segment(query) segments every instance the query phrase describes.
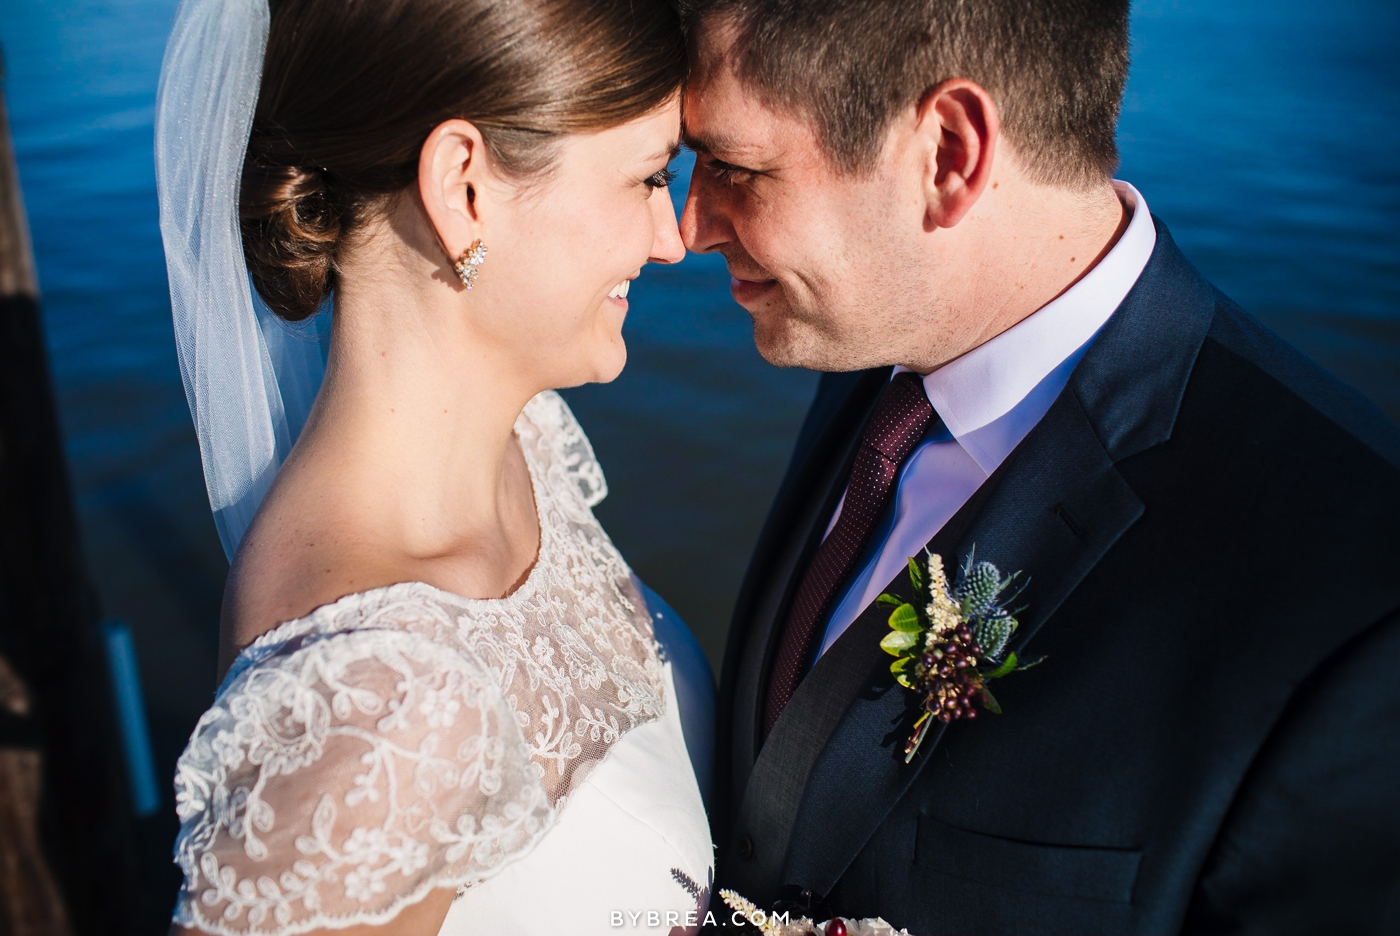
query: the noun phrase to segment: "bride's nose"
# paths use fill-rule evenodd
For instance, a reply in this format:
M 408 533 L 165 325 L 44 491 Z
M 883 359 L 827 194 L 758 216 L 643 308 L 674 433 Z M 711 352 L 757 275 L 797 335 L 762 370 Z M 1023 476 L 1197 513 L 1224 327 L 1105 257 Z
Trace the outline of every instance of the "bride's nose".
M 671 264 L 679 262 L 685 255 L 685 248 L 679 233 L 678 224 L 673 204 L 668 191 L 663 189 L 656 189 L 649 200 L 652 213 L 655 233 L 649 262 Z

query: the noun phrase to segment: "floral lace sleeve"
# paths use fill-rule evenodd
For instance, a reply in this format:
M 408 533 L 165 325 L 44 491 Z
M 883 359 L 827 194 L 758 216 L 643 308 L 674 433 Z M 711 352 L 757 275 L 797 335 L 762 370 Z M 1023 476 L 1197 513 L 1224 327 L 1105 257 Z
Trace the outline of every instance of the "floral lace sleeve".
M 385 922 L 435 888 L 465 886 L 484 879 L 535 844 L 554 814 L 494 674 L 440 622 L 378 623 L 349 630 L 314 615 L 267 634 L 245 652 L 197 727 L 176 769 L 177 808 L 182 824 L 174 855 L 185 876 L 174 921 L 217 934 L 295 934 L 318 928 Z

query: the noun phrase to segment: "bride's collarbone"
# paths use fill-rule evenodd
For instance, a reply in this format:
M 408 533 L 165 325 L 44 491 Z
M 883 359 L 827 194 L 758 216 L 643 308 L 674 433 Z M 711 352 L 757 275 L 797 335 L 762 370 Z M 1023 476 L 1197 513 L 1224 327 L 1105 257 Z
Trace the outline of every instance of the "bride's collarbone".
M 225 672 L 238 652 L 257 638 L 285 622 L 302 618 L 345 597 L 405 582 L 424 582 L 447 593 L 473 599 L 500 599 L 512 593 L 528 579 L 538 560 L 541 537 L 537 528 L 462 538 L 451 551 L 417 555 L 375 530 L 356 529 L 354 524 L 280 526 L 270 523 L 247 537 L 230 570 L 222 608 L 220 670 Z
M 278 476 L 246 534 L 230 570 L 223 610 L 221 657 L 226 665 L 243 646 L 287 620 L 295 620 L 346 596 L 401 582 L 421 581 L 465 598 L 504 598 L 527 579 L 538 558 L 542 534 L 529 463 L 514 433 L 483 463 L 469 454 L 444 460 L 383 458 L 382 446 L 367 452 L 359 437 L 328 416 L 301 439 Z

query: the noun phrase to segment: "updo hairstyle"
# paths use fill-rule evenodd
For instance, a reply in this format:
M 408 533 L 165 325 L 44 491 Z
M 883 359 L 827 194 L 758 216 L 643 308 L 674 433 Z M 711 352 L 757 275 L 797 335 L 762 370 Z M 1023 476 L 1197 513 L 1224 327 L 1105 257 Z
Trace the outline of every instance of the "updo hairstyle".
M 562 136 L 616 126 L 651 112 L 677 91 L 685 76 L 685 44 L 678 14 L 668 0 L 271 0 L 271 24 L 260 91 L 242 177 L 240 212 L 244 252 L 255 288 L 276 314 L 295 322 L 314 314 L 336 285 L 338 251 L 359 225 L 416 181 L 421 146 L 435 126 L 455 117 L 469 120 L 483 133 L 491 159 L 500 170 L 523 181 L 549 171 Z

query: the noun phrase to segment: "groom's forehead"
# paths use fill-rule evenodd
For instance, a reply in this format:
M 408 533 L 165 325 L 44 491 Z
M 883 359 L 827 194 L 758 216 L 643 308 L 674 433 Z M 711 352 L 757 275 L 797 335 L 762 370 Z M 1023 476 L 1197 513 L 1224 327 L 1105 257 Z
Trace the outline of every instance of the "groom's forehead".
M 740 114 L 726 108 L 716 108 L 711 112 L 700 112 L 683 124 L 682 135 L 686 146 L 699 154 L 716 157 L 728 162 L 746 163 L 766 160 L 791 146 L 793 133 L 783 133 L 774 122 L 752 114 Z
M 685 144 L 698 153 L 738 158 L 759 156 L 808 136 L 811 131 L 806 121 L 794 115 L 774 110 L 764 101 L 759 93 L 727 68 L 722 71 L 711 70 L 703 80 L 688 83 L 682 117 L 682 132 Z
M 692 37 L 691 68 L 684 97 L 682 121 L 687 144 L 700 153 L 735 152 L 754 146 L 753 132 L 741 132 L 738 128 L 756 129 L 768 110 L 759 99 L 757 91 L 739 76 L 733 51 L 736 30 L 728 17 L 721 14 L 707 17 L 697 25 Z

